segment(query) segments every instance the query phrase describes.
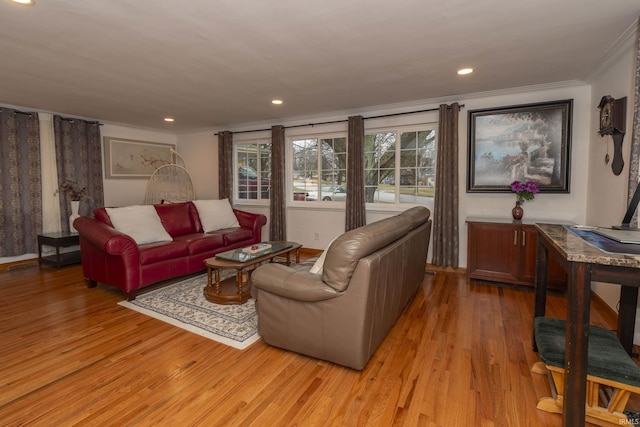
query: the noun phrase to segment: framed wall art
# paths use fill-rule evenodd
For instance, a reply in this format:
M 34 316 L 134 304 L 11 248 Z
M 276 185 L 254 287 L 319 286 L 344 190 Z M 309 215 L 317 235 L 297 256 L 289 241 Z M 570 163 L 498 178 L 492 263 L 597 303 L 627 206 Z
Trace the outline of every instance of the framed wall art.
M 105 179 L 148 179 L 158 167 L 171 163 L 172 155 L 171 149 L 176 150 L 176 144 L 167 144 L 136 140 L 125 139 L 105 136 L 103 139 L 105 160 Z
M 470 111 L 469 112 L 467 192 L 511 192 L 510 185 L 513 181 L 534 181 L 542 192 L 569 193 L 572 107 L 572 100 L 560 100 L 549 102 Z

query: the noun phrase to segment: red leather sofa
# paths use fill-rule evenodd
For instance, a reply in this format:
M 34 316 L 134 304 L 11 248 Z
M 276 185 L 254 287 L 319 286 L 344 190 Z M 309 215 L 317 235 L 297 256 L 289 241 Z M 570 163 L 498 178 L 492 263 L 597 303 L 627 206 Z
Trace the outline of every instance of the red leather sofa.
M 97 286 L 98 282 L 121 289 L 126 295 L 129 301 L 135 299 L 139 289 L 160 281 L 196 272 L 207 269 L 203 261 L 217 253 L 261 242 L 262 226 L 266 224 L 266 216 L 233 209 L 241 228 L 230 228 L 204 233 L 196 207 L 192 202 L 154 205 L 163 226 L 173 241 L 138 245 L 131 237 L 115 229 L 105 208 L 99 208 L 94 211 L 95 218 L 86 216 L 77 218 L 73 224 L 79 235 L 83 272 L 90 288 Z

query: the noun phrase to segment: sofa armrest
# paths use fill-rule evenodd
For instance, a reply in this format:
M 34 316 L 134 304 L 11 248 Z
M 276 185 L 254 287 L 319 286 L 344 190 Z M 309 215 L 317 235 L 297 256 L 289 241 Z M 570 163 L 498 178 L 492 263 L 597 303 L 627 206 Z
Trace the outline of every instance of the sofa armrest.
M 86 216 L 83 216 L 76 219 L 73 224 L 81 237 L 90 243 L 94 247 L 99 249 L 110 255 L 122 255 L 126 253 L 138 252 L 138 247 L 135 241 L 129 236 L 116 230 L 116 229 L 94 218 Z
M 258 267 L 252 274 L 251 279 L 254 292 L 261 290 L 289 299 L 301 301 L 320 301 L 330 299 L 342 295 L 342 293 L 336 291 L 322 281 L 321 276 L 304 271 L 296 270 L 281 264 L 273 263 L 269 263 Z
M 262 241 L 261 235 L 262 227 L 267 223 L 267 219 L 265 215 L 252 213 L 235 209 L 233 209 L 234 213 L 238 220 L 238 222 L 242 228 L 247 228 L 252 230 L 253 235 L 255 244 Z

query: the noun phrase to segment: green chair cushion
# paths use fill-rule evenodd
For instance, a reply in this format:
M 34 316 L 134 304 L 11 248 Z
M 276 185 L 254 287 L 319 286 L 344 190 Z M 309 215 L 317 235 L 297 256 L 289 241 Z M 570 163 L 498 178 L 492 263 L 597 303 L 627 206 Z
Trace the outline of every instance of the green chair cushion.
M 589 375 L 633 386 L 640 387 L 640 369 L 625 351 L 615 334 L 611 331 L 595 326 L 589 326 L 588 362 L 587 371 Z M 534 321 L 535 340 L 541 360 L 547 365 L 563 368 L 565 367 L 565 342 L 566 324 L 565 320 L 543 317 L 536 317 Z

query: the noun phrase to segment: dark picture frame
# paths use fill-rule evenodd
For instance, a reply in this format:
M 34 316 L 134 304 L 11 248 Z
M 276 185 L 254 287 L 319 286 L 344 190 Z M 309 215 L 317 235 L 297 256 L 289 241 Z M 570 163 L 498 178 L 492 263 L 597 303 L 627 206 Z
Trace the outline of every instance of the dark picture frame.
M 517 180 L 522 182 L 535 181 L 541 192 L 570 193 L 570 158 L 572 115 L 572 99 L 548 102 L 469 111 L 467 193 L 496 192 L 511 192 L 510 184 Z

